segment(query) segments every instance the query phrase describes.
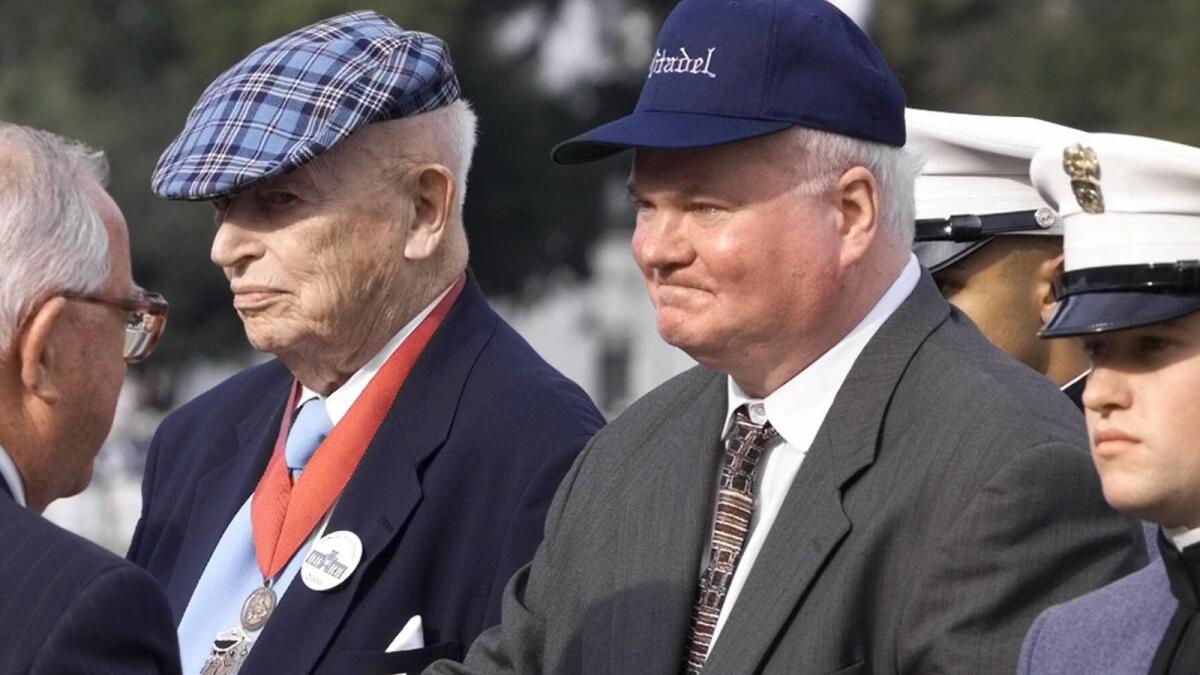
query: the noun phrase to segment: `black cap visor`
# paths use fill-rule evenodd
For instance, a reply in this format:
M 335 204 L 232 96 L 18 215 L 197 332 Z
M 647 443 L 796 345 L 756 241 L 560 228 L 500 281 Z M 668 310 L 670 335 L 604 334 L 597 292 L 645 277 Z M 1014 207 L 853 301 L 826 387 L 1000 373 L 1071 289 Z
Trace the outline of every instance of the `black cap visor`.
M 982 247 L 994 238 L 989 237 L 981 240 L 967 242 L 945 241 L 919 241 L 913 244 L 912 250 L 919 262 L 923 266 L 931 273 L 936 273 L 959 262 Z
M 1063 273 L 1055 282 L 1055 294 L 1059 301 L 1055 313 L 1039 333 L 1042 337 L 1061 337 L 1121 330 L 1167 321 L 1200 310 L 1200 261 L 1185 260 L 1172 263 L 1157 263 L 1086 268 Z
M 559 164 L 575 164 L 599 160 L 630 148 L 684 149 L 714 146 L 770 134 L 796 125 L 792 121 L 755 119 L 706 114 L 664 111 L 635 111 L 629 115 L 603 125 L 581 135 L 558 144 L 552 151 L 552 159 Z
M 1112 291 L 1074 294 L 1060 300 L 1054 314 L 1038 334 L 1042 337 L 1048 338 L 1076 336 L 1123 330 L 1170 320 L 1200 310 L 1200 295 L 1193 294 L 1183 295 L 1152 291 Z

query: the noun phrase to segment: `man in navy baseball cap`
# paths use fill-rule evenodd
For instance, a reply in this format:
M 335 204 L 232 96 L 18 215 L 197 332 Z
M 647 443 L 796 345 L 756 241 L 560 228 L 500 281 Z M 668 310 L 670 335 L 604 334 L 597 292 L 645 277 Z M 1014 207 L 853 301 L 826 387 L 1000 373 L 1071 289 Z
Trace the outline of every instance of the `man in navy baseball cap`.
M 579 450 L 603 421 L 584 393 L 545 362 L 492 311 L 470 274 L 462 208 L 475 137 L 476 117 L 462 97 L 446 45 L 435 36 L 405 29 L 375 12 L 354 12 L 309 25 L 256 49 L 209 85 L 157 165 L 152 188 L 166 198 L 211 201 L 217 221 L 210 256 L 229 280 L 235 308 L 251 346 L 278 358 L 236 375 L 166 418 L 149 449 L 142 516 L 129 555 L 166 587 L 178 626 L 184 673 L 416 673 L 434 658 L 457 656 L 482 629 L 497 622 L 502 583 L 534 554 L 551 494 Z
M 560 487 L 538 555 L 507 586 L 503 624 L 480 637 L 462 666 L 438 663 L 433 673 L 988 673 L 1014 670 L 1023 634 L 1040 608 L 1111 580 L 1143 561 L 1138 528 L 1103 504 L 1078 414 L 1050 382 L 1004 355 L 950 308 L 912 254 L 914 164 L 905 153 L 904 95 L 878 51 L 853 22 L 824 0 L 684 0 L 665 20 L 635 112 L 557 147 L 559 162 L 581 162 L 634 148 L 628 191 L 637 211 L 632 247 L 663 338 L 702 364 L 653 390 L 598 434 Z

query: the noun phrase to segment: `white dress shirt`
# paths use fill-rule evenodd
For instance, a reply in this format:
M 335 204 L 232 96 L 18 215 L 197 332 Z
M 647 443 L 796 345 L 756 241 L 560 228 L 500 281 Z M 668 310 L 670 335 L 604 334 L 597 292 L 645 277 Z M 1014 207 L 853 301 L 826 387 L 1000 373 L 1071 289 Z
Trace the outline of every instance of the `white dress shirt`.
M 861 352 L 880 327 L 913 291 L 920 276 L 920 267 L 914 255 L 909 260 L 897 278 L 860 323 L 840 341 L 807 367 L 764 399 L 752 399 L 729 377 L 728 382 L 728 409 L 725 430 L 731 425 L 734 410 L 747 403 L 751 420 L 759 424 L 769 420 L 779 435 L 768 446 L 755 475 L 755 503 L 747 539 L 719 615 L 710 647 L 715 644 L 778 514 L 784 500 L 809 448 L 825 418 L 841 386 Z
M 13 496 L 14 500 L 23 507 L 27 507 L 25 493 L 22 479 L 15 464 L 4 448 L 0 445 L 0 479 L 4 480 Z
M 399 347 L 431 313 L 453 287 L 453 283 L 412 319 L 367 362 L 342 385 L 328 396 L 323 397 L 315 391 L 303 386 L 295 410 L 299 409 L 305 402 L 314 398 L 322 398 L 333 426 L 337 425 L 383 365 Z

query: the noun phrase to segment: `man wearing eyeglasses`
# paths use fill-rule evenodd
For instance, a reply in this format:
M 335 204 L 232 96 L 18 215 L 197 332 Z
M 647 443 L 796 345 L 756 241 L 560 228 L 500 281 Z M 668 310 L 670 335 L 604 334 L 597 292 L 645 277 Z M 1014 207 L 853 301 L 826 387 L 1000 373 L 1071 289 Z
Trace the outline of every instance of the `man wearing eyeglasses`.
M 37 515 L 53 500 L 81 492 L 91 480 L 93 460 L 110 429 L 127 363 L 148 357 L 165 325 L 166 302 L 137 288 L 132 280 L 127 226 L 119 209 L 101 186 L 107 176 L 103 156 L 79 144 L 45 132 L 0 122 L 0 371 L 0 673 L 177 673 L 180 669 L 172 622 L 166 599 L 150 575 L 93 544 L 59 528 Z

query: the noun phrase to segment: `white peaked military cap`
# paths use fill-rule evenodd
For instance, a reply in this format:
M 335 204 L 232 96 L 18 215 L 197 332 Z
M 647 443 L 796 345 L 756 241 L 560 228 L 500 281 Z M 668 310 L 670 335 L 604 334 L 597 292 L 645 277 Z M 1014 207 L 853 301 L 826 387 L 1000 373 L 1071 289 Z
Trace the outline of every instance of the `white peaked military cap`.
M 1200 310 L 1200 149 L 1157 139 L 1117 134 L 1082 134 L 1072 141 L 1054 143 L 1039 150 L 1031 163 L 1032 184 L 1064 220 L 1064 272 L 1056 282 L 1058 309 L 1041 331 L 1043 336 L 1054 337 L 1118 330 L 1165 321 Z
M 914 250 L 923 266 L 934 272 L 959 261 L 999 235 L 1062 235 L 1061 222 L 1029 182 L 1029 163 L 1037 149 L 1058 139 L 1080 136 L 1078 130 L 1032 118 L 979 115 L 912 109 L 905 110 L 908 138 L 905 148 L 923 165 L 915 184 L 917 223 Z

